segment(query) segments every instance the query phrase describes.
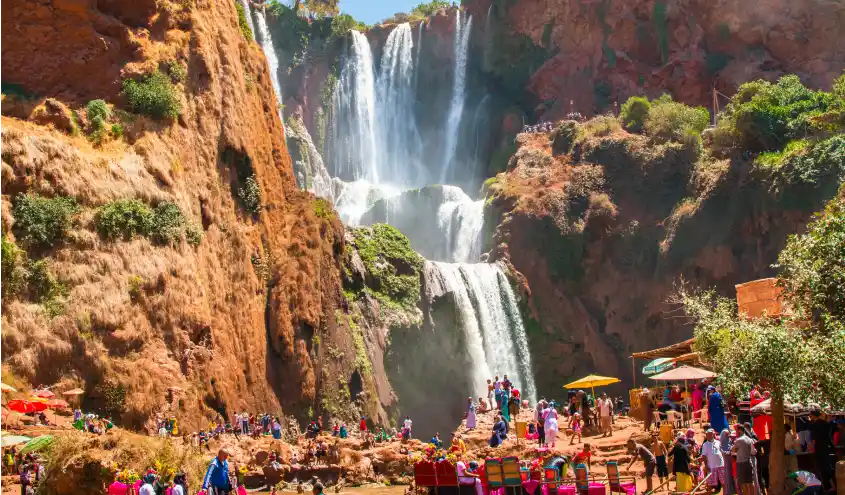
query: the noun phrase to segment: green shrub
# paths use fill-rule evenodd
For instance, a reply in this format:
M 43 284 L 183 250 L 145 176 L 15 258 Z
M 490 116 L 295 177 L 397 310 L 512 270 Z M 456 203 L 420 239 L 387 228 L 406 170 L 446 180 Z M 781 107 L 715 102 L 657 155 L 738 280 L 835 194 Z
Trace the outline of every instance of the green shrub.
M 244 187 L 237 189 L 237 195 L 245 209 L 254 214 L 258 214 L 262 208 L 261 203 L 261 191 L 254 174 L 246 178 Z
M 43 197 L 36 194 L 20 194 L 14 199 L 13 214 L 15 221 L 15 228 L 19 233 L 18 238 L 26 244 L 38 247 L 52 247 L 62 242 L 66 237 L 71 225 L 72 219 L 79 209 L 75 199 L 68 197 L 60 196 L 52 198 Z
M 834 94 L 807 89 L 794 74 L 780 78 L 775 84 L 760 80 L 742 84 L 731 102 L 726 107 L 720 122 L 726 129 L 725 133 L 735 138 L 733 145 L 753 151 L 779 150 L 790 140 L 803 138 L 814 131 L 813 119 L 823 114 L 835 103 Z
M 646 134 L 658 143 L 673 141 L 683 142 L 689 133 L 701 134 L 708 125 L 710 119 L 708 111 L 702 107 L 692 107 L 674 101 L 662 102 L 655 100 L 652 104 L 645 121 L 644 129 Z
M 61 314 L 64 312 L 65 306 L 63 299 L 67 293 L 67 289 L 57 278 L 54 274 L 51 269 L 49 260 L 45 258 L 37 261 L 31 261 L 28 265 L 28 292 L 31 300 L 42 305 L 48 317 L 52 318 Z
M 140 235 L 145 236 L 150 232 L 154 215 L 152 210 L 148 205 L 137 199 L 125 199 L 114 201 L 103 206 L 99 210 L 95 219 L 95 227 L 99 234 L 109 240 L 123 239 L 128 240 Z
M 317 217 L 323 219 L 328 219 L 332 218 L 334 213 L 330 203 L 324 199 L 320 198 L 316 198 L 314 201 L 314 210 Z
M 775 170 L 772 185 L 773 189 L 783 194 L 781 201 L 785 202 L 788 207 L 798 208 L 806 210 L 814 210 L 819 207 L 819 201 L 832 197 L 836 192 L 840 184 L 845 183 L 845 135 L 840 134 L 813 144 L 807 147 L 803 152 L 795 151 L 785 157 L 780 167 Z
M 162 202 L 155 207 L 150 229 L 150 234 L 153 241 L 162 244 L 172 244 L 181 240 L 182 234 L 187 224 L 187 222 L 181 210 L 175 203 L 169 202 Z
M 235 7 L 237 11 L 238 21 L 239 27 L 241 31 L 244 38 L 249 42 L 253 41 L 253 34 L 250 29 L 249 24 L 246 17 L 248 15 L 243 7 L 240 3 L 236 1 L 235 3 Z
M 203 231 L 196 225 L 192 224 L 188 224 L 185 229 L 185 236 L 187 241 L 189 245 L 196 247 L 200 244 L 203 236 Z
M 562 122 L 551 134 L 552 142 L 552 149 L 554 154 L 565 154 L 571 152 L 573 145 L 576 140 L 579 131 L 577 122 L 570 120 Z
M 175 83 L 180 83 L 185 81 L 187 76 L 187 68 L 185 64 L 178 60 L 174 59 L 166 62 L 165 63 L 166 70 L 171 79 Z
M 26 282 L 27 273 L 24 267 L 25 253 L 3 234 L 2 239 L 2 296 L 8 297 L 21 292 Z
M 625 129 L 631 132 L 640 132 L 642 131 L 651 106 L 651 104 L 647 98 L 635 96 L 630 98 L 622 105 L 620 113 L 620 118 Z
M 132 301 L 135 301 L 139 299 L 141 295 L 144 282 L 143 278 L 137 275 L 132 275 L 127 279 L 128 285 L 128 290 L 129 296 Z
M 386 224 L 377 224 L 369 228 L 360 228 L 353 231 L 356 247 L 367 270 L 372 276 L 367 283 L 374 296 L 387 305 L 406 310 L 414 310 L 420 295 L 420 274 L 424 261 L 422 257 L 414 251 L 408 239 L 396 228 Z
M 176 89 L 169 77 L 158 71 L 146 75 L 139 80 L 127 79 L 123 81 L 123 94 L 131 111 L 148 115 L 156 119 L 172 119 L 178 117 L 181 110 L 181 106 Z
M 108 120 L 110 113 L 107 103 L 101 99 L 97 99 L 89 102 L 86 106 L 86 112 L 88 119 L 92 121 L 97 120 L 103 123 Z
M 120 123 L 116 123 L 111 126 L 111 134 L 113 138 L 119 139 L 123 137 L 124 135 L 124 128 Z

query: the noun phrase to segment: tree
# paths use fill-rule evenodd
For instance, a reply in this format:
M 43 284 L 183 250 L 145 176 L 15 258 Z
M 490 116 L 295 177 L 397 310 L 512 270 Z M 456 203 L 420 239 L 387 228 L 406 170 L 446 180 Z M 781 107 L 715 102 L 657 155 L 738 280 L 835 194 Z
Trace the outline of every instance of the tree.
M 773 422 L 769 467 L 771 480 L 784 479 L 783 463 L 784 447 L 784 404 L 786 399 L 804 402 L 817 402 L 835 407 L 845 406 L 845 386 L 839 376 L 845 367 L 845 328 L 837 324 L 831 325 L 823 332 L 801 328 L 790 319 L 760 318 L 752 319 L 738 316 L 735 301 L 720 297 L 711 291 L 689 292 L 682 288 L 679 299 L 695 324 L 695 350 L 701 354 L 703 360 L 711 364 L 719 376 L 719 382 L 726 392 L 744 396 L 752 386 L 758 385 L 770 391 Z M 770 495 L 780 495 L 783 491 L 783 484 L 772 483 Z
M 829 203 L 823 214 L 819 214 L 809 226 L 806 234 L 791 236 L 779 257 L 779 266 L 782 274 L 780 285 L 800 316 L 820 320 L 823 324 L 831 320 L 845 321 L 845 272 L 845 187 L 842 187 L 838 196 Z

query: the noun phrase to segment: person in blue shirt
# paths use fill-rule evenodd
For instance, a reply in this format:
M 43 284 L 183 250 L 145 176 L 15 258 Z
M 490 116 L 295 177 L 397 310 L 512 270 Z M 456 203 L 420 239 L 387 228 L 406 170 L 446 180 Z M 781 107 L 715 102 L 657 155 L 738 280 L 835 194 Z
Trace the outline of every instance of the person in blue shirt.
M 439 436 L 439 432 L 432 437 L 431 442 L 433 444 L 438 448 L 442 448 L 442 441 L 441 441 Z
M 220 449 L 217 456 L 211 462 L 202 483 L 202 490 L 209 490 L 209 495 L 227 495 L 234 492 L 233 491 L 229 478 L 228 462 L 229 452 L 225 449 Z

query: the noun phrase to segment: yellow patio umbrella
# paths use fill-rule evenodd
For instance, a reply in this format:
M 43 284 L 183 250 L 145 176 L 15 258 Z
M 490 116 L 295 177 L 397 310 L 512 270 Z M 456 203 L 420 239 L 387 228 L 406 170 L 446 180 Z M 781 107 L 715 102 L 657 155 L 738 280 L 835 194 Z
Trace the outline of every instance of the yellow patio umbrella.
M 595 398 L 595 393 L 594 388 L 597 386 L 604 386 L 620 382 L 618 378 L 595 375 L 589 375 L 585 377 L 563 386 L 564 388 L 571 389 L 576 389 L 591 388 L 593 397 Z

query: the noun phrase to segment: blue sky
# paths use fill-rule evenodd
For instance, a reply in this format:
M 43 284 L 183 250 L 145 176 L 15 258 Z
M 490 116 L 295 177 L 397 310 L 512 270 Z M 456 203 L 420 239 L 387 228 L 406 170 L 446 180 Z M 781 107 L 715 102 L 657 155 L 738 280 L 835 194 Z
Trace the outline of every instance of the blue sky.
M 415 6 L 425 0 L 340 0 L 339 5 L 341 12 L 349 14 L 358 20 L 370 25 L 390 17 L 397 12 L 408 12 Z

